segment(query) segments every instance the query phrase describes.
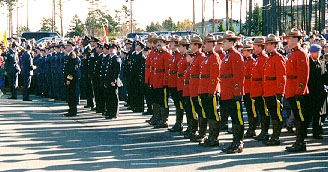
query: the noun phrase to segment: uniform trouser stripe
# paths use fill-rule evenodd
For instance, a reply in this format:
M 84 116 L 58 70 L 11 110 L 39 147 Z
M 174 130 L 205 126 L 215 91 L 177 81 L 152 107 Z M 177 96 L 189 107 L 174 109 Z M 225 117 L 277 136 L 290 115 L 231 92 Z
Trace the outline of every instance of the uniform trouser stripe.
M 179 101 L 180 109 L 183 110 L 183 105 L 181 101 Z
M 262 98 L 264 102 L 264 107 L 265 115 L 268 116 L 269 116 L 268 110 L 264 97 L 262 97 Z
M 299 115 L 301 119 L 301 121 L 304 121 L 304 117 L 301 109 L 301 105 L 299 100 L 297 100 L 296 103 L 297 103 L 297 107 L 299 111 Z
M 276 98 L 277 104 L 277 114 L 279 118 L 280 122 L 282 122 L 283 121 L 282 116 L 280 112 L 281 112 L 281 105 L 279 100 L 277 99 Z
M 258 117 L 257 116 L 255 105 L 255 100 L 251 98 L 252 106 L 252 111 L 254 115 L 254 118 Z
M 242 124 L 243 126 L 243 122 L 241 110 L 241 106 L 240 101 L 236 101 L 237 109 L 238 118 L 241 126 Z
M 215 95 L 214 94 L 213 101 L 214 114 L 216 118 L 216 121 L 220 121 L 217 111 L 217 100 Z
M 206 115 L 204 110 L 202 104 L 200 97 L 198 95 L 198 98 L 199 104 L 202 110 L 202 114 L 203 118 L 206 118 Z
M 164 88 L 164 102 L 165 108 L 168 108 L 168 104 L 167 95 L 167 88 Z
M 197 118 L 194 105 L 191 97 L 190 96 L 191 107 L 192 105 L 192 111 L 193 117 L 196 121 L 197 119 Z

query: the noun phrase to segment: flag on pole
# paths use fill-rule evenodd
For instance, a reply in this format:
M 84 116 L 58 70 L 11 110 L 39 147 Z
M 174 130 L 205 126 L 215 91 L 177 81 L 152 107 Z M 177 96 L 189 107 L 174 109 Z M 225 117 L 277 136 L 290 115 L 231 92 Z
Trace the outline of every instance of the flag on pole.
M 106 35 L 108 38 L 109 33 L 109 29 L 107 25 L 106 31 Z
M 7 48 L 8 44 L 7 46 L 8 42 L 7 44 L 7 40 L 6 31 L 4 34 L 4 44 Z

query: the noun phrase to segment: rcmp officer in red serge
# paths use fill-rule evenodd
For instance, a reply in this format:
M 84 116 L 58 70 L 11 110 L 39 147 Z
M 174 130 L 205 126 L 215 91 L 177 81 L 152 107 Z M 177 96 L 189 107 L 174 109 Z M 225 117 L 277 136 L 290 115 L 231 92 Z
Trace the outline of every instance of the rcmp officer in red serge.
M 205 59 L 205 55 L 201 52 L 202 43 L 202 39 L 199 36 L 195 35 L 191 38 L 190 45 L 190 50 L 192 51 L 194 58 L 192 62 L 191 61 L 190 72 L 189 91 L 192 102 L 192 104 L 195 110 L 198 115 L 199 129 L 198 135 L 196 137 L 192 138 L 191 137 L 191 141 L 198 142 L 196 141 L 200 142 L 204 139 L 206 135 L 207 125 L 207 121 L 205 112 L 202 106 L 198 91 L 200 71 L 200 66 L 204 59 Z
M 242 55 L 234 48 L 235 42 L 241 38 L 236 36 L 233 32 L 227 31 L 223 36 L 223 49 L 228 53 L 222 60 L 220 68 L 220 81 L 221 95 L 220 99 L 221 115 L 221 123 L 225 123 L 228 119 L 228 115 L 232 118 L 232 122 L 233 142 L 229 146 L 222 149 L 223 152 L 230 153 L 239 153 L 243 151 L 244 120 L 242 114 L 241 100 L 244 93 L 243 89 L 244 79 L 244 63 Z
M 266 50 L 268 53 L 269 59 L 265 62 L 264 67 L 264 81 L 263 85 L 265 102 L 271 117 L 273 133 L 270 140 L 264 141 L 263 143 L 268 146 L 273 145 L 280 145 L 280 141 L 279 138 L 281 131 L 283 123 L 282 114 L 282 96 L 285 92 L 286 76 L 286 70 L 285 59 L 282 55 L 277 52 L 277 48 L 280 41 L 280 38 L 270 33 L 266 38 L 265 45 Z
M 65 82 L 66 88 L 67 100 L 69 108 L 68 113 L 64 115 L 68 117 L 69 117 L 78 115 L 77 114 L 77 93 L 79 78 L 79 72 L 78 74 L 79 66 L 79 60 L 78 60 L 76 55 L 73 51 L 73 48 L 74 44 L 70 42 L 67 42 L 66 47 L 67 57 L 66 64 L 64 67 L 64 76 L 66 80 Z
M 178 42 L 182 39 L 179 37 L 173 36 L 169 41 L 169 47 L 172 52 L 171 51 L 172 56 L 170 60 L 169 59 L 168 70 L 168 92 L 172 99 L 173 99 L 176 110 L 176 122 L 173 127 L 169 129 L 169 131 L 174 132 L 181 132 L 183 128 L 182 124 L 183 120 L 183 114 L 184 114 L 182 102 L 182 96 L 178 97 L 177 85 L 178 75 L 178 71 L 177 73 L 178 67 L 178 63 L 183 56 L 182 55 L 179 51 L 178 46 Z
M 157 104 L 159 104 L 160 108 L 159 115 L 159 120 L 158 124 L 153 127 L 156 128 L 167 128 L 168 126 L 168 122 L 167 124 L 168 118 L 168 110 L 167 94 L 165 86 L 165 77 L 168 69 L 167 66 L 168 59 L 170 59 L 171 55 L 167 52 L 166 45 L 167 40 L 162 36 L 161 36 L 157 38 L 157 44 L 158 53 L 159 53 L 154 59 L 154 65 L 153 84 L 155 100 Z
M 221 60 L 218 54 L 214 52 L 214 48 L 217 42 L 214 36 L 209 35 L 203 39 L 204 48 L 203 49 L 205 53 L 205 58 L 202 62 L 200 66 L 200 79 L 199 81 L 198 92 L 201 99 L 202 105 L 206 115 L 207 121 L 209 125 L 209 135 L 207 139 L 199 145 L 206 146 L 219 146 L 219 143 L 217 139 L 220 131 L 220 126 L 219 124 L 220 120 L 217 109 L 217 95 L 220 91 L 219 79 Z
M 109 44 L 105 49 L 109 49 L 109 53 L 107 57 L 108 59 L 105 68 L 104 76 L 105 82 L 104 80 L 105 96 L 106 109 L 105 118 L 108 119 L 113 119 L 117 118 L 119 113 L 119 109 L 118 104 L 119 104 L 118 97 L 118 87 L 121 87 L 122 85 L 121 81 L 119 77 L 121 66 L 121 60 L 119 56 L 117 56 L 118 45 L 114 44 Z
M 255 106 L 252 99 L 251 98 L 250 94 L 251 84 L 251 73 L 253 64 L 255 60 L 252 55 L 253 51 L 253 44 L 250 42 L 246 42 L 243 47 L 243 50 L 242 50 L 244 58 L 244 74 L 245 78 L 244 83 L 244 89 L 245 95 L 243 96 L 244 104 L 246 108 L 248 118 L 248 122 L 249 126 L 244 136 L 244 138 L 251 138 L 256 136 L 255 129 L 256 131 L 257 123 L 257 118 L 255 110 Z
M 286 35 L 287 45 L 292 50 L 286 63 L 286 71 L 287 77 L 285 95 L 290 105 L 295 118 L 296 138 L 296 142 L 292 146 L 286 147 L 286 151 L 291 152 L 295 152 L 306 151 L 306 143 L 303 141 L 307 134 L 307 127 L 305 123 L 305 110 L 306 103 L 304 97 L 306 95 L 309 93 L 308 87 L 309 73 L 309 59 L 303 49 L 301 49 L 299 41 L 301 40 L 303 36 L 300 31 L 294 28 Z
M 257 124 L 257 117 L 259 115 L 261 116 L 261 133 L 255 138 L 259 141 L 263 141 L 268 139 L 268 130 L 270 123 L 270 119 L 263 96 L 264 92 L 263 85 L 263 71 L 264 63 L 268 60 L 268 56 L 264 53 L 264 45 L 265 39 L 262 37 L 260 37 L 255 39 L 253 45 L 254 49 L 255 61 L 252 66 L 251 75 L 251 80 L 250 95 L 255 106 L 254 113 L 256 117 L 254 120 Z M 258 111 L 259 114 L 257 114 Z

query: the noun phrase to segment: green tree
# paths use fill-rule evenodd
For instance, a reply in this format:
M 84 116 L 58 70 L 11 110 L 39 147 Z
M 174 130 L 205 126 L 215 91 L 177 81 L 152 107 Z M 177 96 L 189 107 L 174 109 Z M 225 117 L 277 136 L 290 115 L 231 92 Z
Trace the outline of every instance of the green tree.
M 153 22 L 152 21 L 150 25 L 146 27 L 146 31 L 149 32 L 161 31 L 162 29 L 162 27 L 159 23 L 158 21 L 156 24 Z
M 233 23 L 235 22 L 232 20 L 230 20 L 229 25 L 229 30 L 233 32 L 235 32 L 235 29 Z
M 53 26 L 53 23 L 51 18 L 45 18 L 43 17 L 41 21 L 41 26 L 42 26 L 39 31 L 46 31 L 51 32 L 52 30 L 52 28 L 54 28 L 54 32 L 60 33 L 58 32 L 58 28 L 55 26 Z
M 118 25 L 117 26 L 117 30 L 121 35 L 121 36 L 125 35 L 130 32 L 130 24 L 129 26 L 130 20 L 130 11 L 127 6 L 123 5 L 121 9 L 119 10 L 115 10 L 115 21 L 116 21 Z
M 251 29 L 247 31 L 250 33 L 249 36 L 260 35 L 262 35 L 263 31 L 263 27 L 262 23 L 263 23 L 262 15 L 262 11 L 260 7 L 259 7 L 257 3 L 252 13 L 251 19 L 249 18 L 243 26 L 242 31 L 244 34 L 246 31 L 246 29 Z
M 21 37 L 22 33 L 31 31 L 25 26 L 21 26 L 23 27 L 19 27 L 17 30 L 17 36 Z
M 76 15 L 78 14 L 74 15 L 70 25 L 68 31 L 66 35 L 66 37 L 70 37 L 71 38 L 75 36 L 84 36 L 84 32 L 83 34 L 84 29 L 84 25 L 78 15 Z
M 89 12 L 85 24 L 85 28 L 88 34 L 88 35 L 97 36 L 103 36 L 104 32 L 104 29 L 108 27 L 108 31 L 109 33 L 113 33 L 116 32 L 117 26 L 118 24 L 113 19 L 110 15 L 104 12 L 99 9 L 95 9 L 97 10 L 91 11 Z
M 225 26 L 224 26 L 223 22 L 220 22 L 218 28 L 218 32 L 226 32 Z
M 176 25 L 173 21 L 171 17 L 169 17 L 169 18 L 163 21 L 162 26 L 165 31 L 172 31 L 177 30 L 177 26 Z

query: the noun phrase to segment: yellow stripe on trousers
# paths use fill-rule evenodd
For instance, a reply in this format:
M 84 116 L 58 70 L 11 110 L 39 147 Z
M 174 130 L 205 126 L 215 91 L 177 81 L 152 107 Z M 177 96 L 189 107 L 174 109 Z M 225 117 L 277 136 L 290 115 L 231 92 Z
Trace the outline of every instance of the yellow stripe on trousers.
M 183 105 L 181 101 L 179 101 L 180 109 L 181 110 L 183 110 Z
M 277 99 L 276 98 L 277 102 L 277 114 L 279 118 L 280 122 L 282 122 L 283 121 L 281 113 L 280 114 L 281 110 L 280 101 Z
M 168 108 L 167 93 L 167 88 L 164 88 L 164 100 L 165 108 Z
M 254 115 L 254 118 L 258 117 L 257 116 L 255 105 L 255 100 L 251 98 L 252 106 L 252 111 Z
M 265 115 L 268 116 L 269 116 L 268 111 L 268 110 L 264 97 L 262 97 L 264 103 L 264 107 Z
M 299 111 L 299 115 L 301 119 L 301 121 L 304 121 L 304 118 L 302 113 L 300 101 L 298 100 L 295 102 L 297 103 L 297 107 Z
M 203 118 L 206 118 L 206 115 L 204 110 L 202 104 L 200 97 L 198 96 L 199 105 L 200 105 L 202 110 L 202 114 Z
M 241 125 L 243 125 L 243 121 L 242 117 L 241 108 L 240 101 L 236 101 L 237 107 L 237 112 L 239 121 Z
M 192 98 L 190 96 L 190 101 L 192 108 L 192 113 L 195 120 L 197 120 L 197 117 L 195 112 L 195 108 L 193 104 Z
M 220 121 L 217 111 L 217 100 L 215 95 L 213 98 L 213 102 L 214 114 L 216 118 L 216 121 Z

